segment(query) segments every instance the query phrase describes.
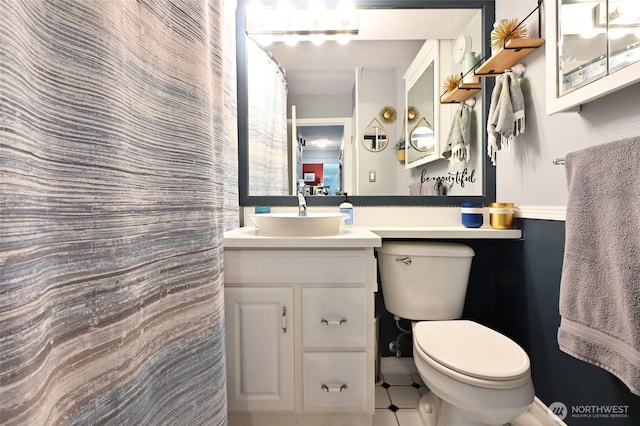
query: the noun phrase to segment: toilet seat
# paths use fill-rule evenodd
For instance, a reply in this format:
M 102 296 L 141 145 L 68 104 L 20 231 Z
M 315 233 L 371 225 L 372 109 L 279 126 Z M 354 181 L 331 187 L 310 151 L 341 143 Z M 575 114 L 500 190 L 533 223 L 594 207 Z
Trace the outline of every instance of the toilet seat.
M 463 382 L 478 386 L 492 388 L 510 388 L 519 386 L 530 379 L 530 363 L 527 354 L 520 346 L 504 335 L 472 321 L 461 320 L 451 321 L 422 321 L 415 324 L 414 331 L 414 344 L 418 349 L 418 355 L 433 367 L 444 374 Z

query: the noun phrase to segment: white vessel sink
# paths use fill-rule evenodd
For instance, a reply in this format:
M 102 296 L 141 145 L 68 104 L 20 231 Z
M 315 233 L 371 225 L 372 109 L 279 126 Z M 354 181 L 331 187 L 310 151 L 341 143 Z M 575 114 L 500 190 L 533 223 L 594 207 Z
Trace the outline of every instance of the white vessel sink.
M 347 216 L 346 214 L 336 213 L 310 213 L 306 216 L 298 216 L 297 213 L 269 213 L 265 214 L 259 214 L 250 216 L 252 220 L 258 228 L 258 235 L 263 236 L 288 237 L 315 237 L 339 235 L 341 225 Z

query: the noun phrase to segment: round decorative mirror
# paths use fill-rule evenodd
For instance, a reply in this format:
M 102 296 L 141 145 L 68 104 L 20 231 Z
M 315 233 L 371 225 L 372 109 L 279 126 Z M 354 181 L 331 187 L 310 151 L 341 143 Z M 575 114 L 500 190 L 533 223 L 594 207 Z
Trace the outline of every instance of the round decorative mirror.
M 411 131 L 409 139 L 411 146 L 416 150 L 422 152 L 433 153 L 435 149 L 435 145 L 434 134 L 432 126 L 424 117 L 422 117 L 415 128 Z
M 363 133 L 362 142 L 365 148 L 370 151 L 375 152 L 379 152 L 386 148 L 389 139 L 387 130 L 379 123 L 377 119 L 374 119 L 369 126 L 365 129 Z

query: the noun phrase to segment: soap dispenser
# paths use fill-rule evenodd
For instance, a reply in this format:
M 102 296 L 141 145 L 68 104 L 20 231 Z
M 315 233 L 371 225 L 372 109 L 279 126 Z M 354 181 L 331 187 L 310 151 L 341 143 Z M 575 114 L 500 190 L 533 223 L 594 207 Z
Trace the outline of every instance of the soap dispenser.
M 345 197 L 344 201 L 340 204 L 339 209 L 340 213 L 347 215 L 343 224 L 344 227 L 353 227 L 353 204 L 349 201 L 347 192 L 344 192 Z

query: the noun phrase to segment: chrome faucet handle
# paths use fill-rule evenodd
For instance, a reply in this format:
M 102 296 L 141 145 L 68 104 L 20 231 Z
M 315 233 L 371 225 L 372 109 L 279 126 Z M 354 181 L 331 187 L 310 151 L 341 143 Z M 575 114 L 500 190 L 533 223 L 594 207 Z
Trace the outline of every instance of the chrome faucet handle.
M 299 209 L 298 216 L 307 216 L 307 209 L 305 195 L 305 189 L 306 185 L 303 179 L 298 180 L 298 189 L 297 193 L 299 204 Z
M 303 194 L 303 192 L 298 192 L 299 209 L 298 216 L 307 216 L 307 211 L 306 200 Z

